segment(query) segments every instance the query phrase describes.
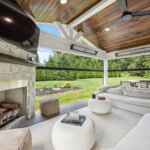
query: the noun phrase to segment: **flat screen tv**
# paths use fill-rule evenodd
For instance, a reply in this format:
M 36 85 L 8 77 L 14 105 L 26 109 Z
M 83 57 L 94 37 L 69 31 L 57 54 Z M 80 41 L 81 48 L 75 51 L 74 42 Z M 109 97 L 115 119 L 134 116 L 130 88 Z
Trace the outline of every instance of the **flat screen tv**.
M 39 38 L 39 29 L 35 23 L 28 14 L 24 12 L 20 6 L 14 1 L 16 0 L 0 0 L 0 38 L 14 45 L 22 48 L 33 53 L 37 53 L 37 50 Z

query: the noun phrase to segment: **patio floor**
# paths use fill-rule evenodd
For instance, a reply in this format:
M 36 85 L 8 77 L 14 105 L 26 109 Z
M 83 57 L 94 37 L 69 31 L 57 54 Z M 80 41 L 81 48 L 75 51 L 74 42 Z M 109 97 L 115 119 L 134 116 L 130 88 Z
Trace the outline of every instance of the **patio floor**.
M 111 113 L 110 114 L 102 115 L 95 114 L 91 112 L 87 106 L 88 99 L 86 100 L 79 101 L 69 104 L 67 104 L 60 106 L 60 113 L 59 115 L 48 118 L 43 117 L 40 112 L 36 112 L 35 116 L 30 120 L 24 121 L 26 122 L 19 127 L 29 127 L 31 130 L 33 142 L 33 150 L 54 150 L 51 139 L 51 136 L 52 128 L 55 122 L 66 113 L 71 111 L 78 110 L 81 114 L 86 115 L 92 118 L 95 124 L 96 128 L 96 142 L 92 150 L 107 150 L 113 148 L 130 130 L 135 126 L 142 116 L 143 115 L 141 115 L 123 110 L 117 108 L 113 108 Z
M 108 150 L 109 148 L 113 148 L 131 129 L 135 126 L 140 119 L 142 115 L 141 115 L 123 110 L 115 108 L 113 108 L 111 113 L 110 114 L 102 115 L 95 114 L 90 111 L 88 107 L 84 107 L 84 108 L 78 110 L 80 113 L 88 116 L 92 118 L 95 124 L 96 128 L 96 142 L 92 150 Z M 54 150 L 51 139 L 51 136 L 52 128 L 54 124 L 61 116 L 58 116 L 54 118 L 31 126 L 30 127 L 32 135 L 33 143 L 33 150 Z
M 68 104 L 61 105 L 60 108 L 60 113 L 59 115 L 61 115 L 66 113 L 69 112 L 79 109 L 80 109 L 87 106 L 88 99 L 84 100 L 83 100 Z M 40 111 L 38 111 L 34 114 L 36 115 L 34 116 L 29 120 L 25 120 L 25 122 L 19 126 L 22 127 L 27 127 L 41 122 L 47 120 L 51 119 L 57 116 L 59 116 L 57 115 L 56 115 L 46 118 L 45 117 L 41 115 Z

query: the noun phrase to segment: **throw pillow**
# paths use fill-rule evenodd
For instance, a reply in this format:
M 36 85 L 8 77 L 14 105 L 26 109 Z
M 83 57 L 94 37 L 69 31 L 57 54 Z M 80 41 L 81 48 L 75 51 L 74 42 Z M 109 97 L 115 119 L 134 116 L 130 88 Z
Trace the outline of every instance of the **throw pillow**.
M 141 89 L 129 87 L 124 86 L 123 89 L 123 95 L 129 96 L 142 98 L 146 98 L 150 99 L 150 90 L 148 89 Z

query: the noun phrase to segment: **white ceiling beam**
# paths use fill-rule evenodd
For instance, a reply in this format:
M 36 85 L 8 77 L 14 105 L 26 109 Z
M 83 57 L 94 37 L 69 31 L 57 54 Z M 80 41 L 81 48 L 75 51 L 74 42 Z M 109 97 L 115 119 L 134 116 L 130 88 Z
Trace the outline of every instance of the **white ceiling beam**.
M 97 13 L 101 11 L 105 8 L 112 4 L 113 3 L 117 1 L 115 0 L 103 0 L 101 1 L 97 4 L 81 15 L 70 23 L 69 24 L 72 28 L 77 26 L 78 25 L 91 17 Z
M 55 21 L 54 24 L 56 26 L 63 38 L 65 38 L 76 41 L 83 35 L 82 32 L 78 32 L 74 29 L 68 25 L 64 24 L 62 24 L 59 22 Z
M 74 35 L 74 29 L 72 27 L 68 26 L 69 31 L 69 35 L 70 39 L 73 39 Z
M 63 25 L 64 24 L 59 23 L 61 22 L 55 21 L 54 24 L 59 31 L 62 37 L 67 38 L 69 38 L 68 34 Z
M 66 32 L 69 39 L 72 39 L 70 37 L 70 33 L 69 26 L 65 24 L 61 24 Z
M 65 39 L 64 38 L 55 36 L 49 33 L 48 33 L 41 31 L 40 32 L 39 43 L 39 47 L 41 47 L 51 49 L 57 51 L 73 54 L 77 55 L 82 56 L 98 59 L 104 60 L 106 58 L 106 54 L 105 52 L 98 49 L 99 48 L 94 48 L 90 46 L 86 46 L 80 43 L 73 40 Z M 72 50 L 70 49 L 70 45 L 73 44 L 87 48 L 97 51 L 99 53 L 96 55 L 91 55 L 87 53 L 83 53 L 78 51 Z
M 81 31 L 80 32 L 76 32 L 75 36 L 73 38 L 76 42 L 83 34 Z

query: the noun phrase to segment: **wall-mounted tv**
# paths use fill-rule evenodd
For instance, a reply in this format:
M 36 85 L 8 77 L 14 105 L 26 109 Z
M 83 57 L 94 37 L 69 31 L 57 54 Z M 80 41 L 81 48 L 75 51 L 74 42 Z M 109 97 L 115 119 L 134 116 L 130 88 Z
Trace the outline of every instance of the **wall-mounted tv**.
M 35 23 L 22 9 L 15 1 L 16 0 L 0 0 L 0 38 L 14 45 L 22 48 L 33 53 L 36 53 L 37 51 L 39 36 L 39 29 Z

